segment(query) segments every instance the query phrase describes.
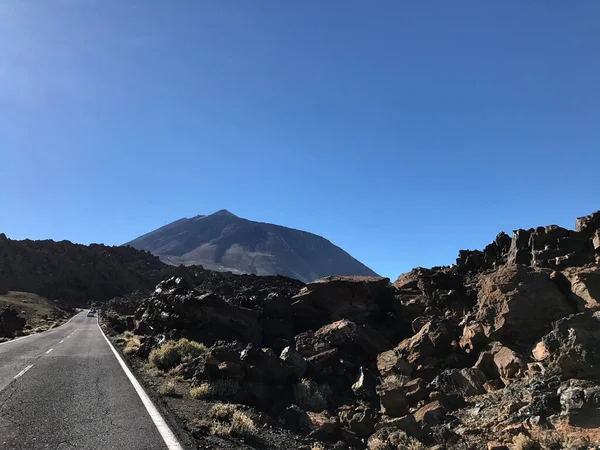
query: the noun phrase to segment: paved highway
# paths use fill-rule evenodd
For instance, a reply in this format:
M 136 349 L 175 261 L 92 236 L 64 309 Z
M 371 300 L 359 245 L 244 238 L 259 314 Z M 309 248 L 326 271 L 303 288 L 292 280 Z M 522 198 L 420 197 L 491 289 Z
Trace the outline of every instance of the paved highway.
M 96 317 L 88 317 L 82 312 L 73 317 L 68 323 L 53 330 L 0 344 L 0 449 L 89 449 L 100 450 L 137 449 L 152 450 L 181 449 L 168 427 L 146 397 L 138 386 L 137 390 L 111 348 L 98 326 Z

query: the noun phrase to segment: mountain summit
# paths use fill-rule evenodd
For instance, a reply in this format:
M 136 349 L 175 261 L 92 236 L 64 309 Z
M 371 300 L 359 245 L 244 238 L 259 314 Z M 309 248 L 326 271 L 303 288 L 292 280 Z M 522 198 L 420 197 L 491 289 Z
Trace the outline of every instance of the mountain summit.
M 186 265 L 199 264 L 208 269 L 262 275 L 284 275 L 306 282 L 329 275 L 376 275 L 376 273 L 324 238 L 314 234 L 277 225 L 253 221 L 241 218 L 224 209 L 207 216 L 203 215 L 178 220 L 135 239 L 125 244 L 141 250 L 146 250 L 160 257 L 162 261 L 177 265 L 182 264 Z

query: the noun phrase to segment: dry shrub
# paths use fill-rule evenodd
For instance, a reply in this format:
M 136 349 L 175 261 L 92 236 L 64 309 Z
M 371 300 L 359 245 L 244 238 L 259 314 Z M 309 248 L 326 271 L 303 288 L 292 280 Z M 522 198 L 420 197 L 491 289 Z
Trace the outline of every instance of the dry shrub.
M 529 437 L 522 433 L 521 433 L 513 437 L 514 450 L 537 450 L 541 447 Z
M 326 409 L 331 395 L 331 388 L 325 384 L 320 385 L 311 379 L 300 379 L 294 387 L 293 392 L 295 402 L 303 408 L 310 411 L 319 412 Z
M 132 336 L 127 342 L 124 348 L 123 349 L 123 353 L 127 355 L 137 354 L 140 348 L 141 344 L 139 338 L 136 336 Z
M 239 391 L 240 387 L 237 381 L 229 379 L 222 379 L 214 381 L 201 383 L 202 384 L 190 390 L 190 397 L 197 399 L 220 398 L 233 398 Z
M 368 450 L 424 450 L 425 446 L 421 442 L 402 431 L 398 430 L 391 430 L 389 433 L 374 435 L 368 440 Z
M 175 394 L 175 383 L 172 381 L 167 381 L 161 385 L 158 390 L 161 395 L 165 396 L 169 396 Z
M 237 410 L 235 405 L 223 403 L 218 402 L 214 404 L 209 411 L 209 416 L 213 418 L 221 421 L 230 420 L 233 415 L 233 413 Z
M 234 411 L 231 421 L 230 434 L 241 437 L 249 437 L 255 435 L 257 431 L 257 427 L 256 426 L 250 417 L 241 411 Z
M 203 344 L 183 338 L 177 341 L 171 340 L 166 342 L 158 348 L 152 350 L 149 356 L 149 362 L 160 370 L 167 371 L 182 363 L 190 360 L 208 351 L 207 347 Z
M 245 438 L 251 438 L 256 436 L 257 432 L 257 428 L 252 419 L 245 413 L 237 409 L 235 405 L 218 403 L 211 407 L 209 414 L 213 419 L 210 430 L 210 434 L 221 436 L 235 436 Z
M 230 434 L 231 429 L 229 424 L 227 424 L 215 421 L 211 424 L 210 431 L 211 434 L 219 436 L 229 436 Z

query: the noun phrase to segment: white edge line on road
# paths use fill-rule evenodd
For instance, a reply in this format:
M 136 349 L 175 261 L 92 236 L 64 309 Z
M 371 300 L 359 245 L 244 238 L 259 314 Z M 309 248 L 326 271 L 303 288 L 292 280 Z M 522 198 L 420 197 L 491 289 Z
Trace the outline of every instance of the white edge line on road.
M 32 365 L 28 365 L 27 367 L 20 372 L 15 376 L 14 375 L 14 379 L 16 379 L 20 377 L 24 374 L 30 369 L 34 366 Z
M 45 354 L 49 354 L 53 349 L 54 348 L 50 348 L 49 350 L 45 352 Z
M 41 333 L 34 333 L 26 336 L 22 336 L 2 343 L 0 343 L 0 347 L 2 345 L 9 344 L 13 342 L 19 341 L 19 340 L 34 336 L 38 336 L 44 333 L 56 330 L 66 325 L 80 313 L 78 313 L 73 316 L 66 322 L 58 327 L 51 329 Z
M 153 422 L 169 450 L 183 450 L 183 448 L 167 424 L 162 416 L 156 408 L 149 397 L 135 377 L 111 343 L 98 323 L 98 327 L 113 353 L 142 401 Z

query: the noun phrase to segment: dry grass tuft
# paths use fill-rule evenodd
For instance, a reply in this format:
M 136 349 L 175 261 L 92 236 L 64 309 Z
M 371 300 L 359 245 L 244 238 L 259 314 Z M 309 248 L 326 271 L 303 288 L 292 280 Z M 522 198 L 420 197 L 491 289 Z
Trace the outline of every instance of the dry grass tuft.
M 257 427 L 256 426 L 250 417 L 241 411 L 234 411 L 231 421 L 230 434 L 241 437 L 249 437 L 255 435 L 257 431 Z
M 229 436 L 231 431 L 230 426 L 231 425 L 215 421 L 211 424 L 210 431 L 211 434 L 219 436 Z
M 198 386 L 191 389 L 189 393 L 192 398 L 197 399 L 205 399 L 209 397 L 210 393 L 210 385 L 207 383 L 203 383 Z
M 159 394 L 165 396 L 170 396 L 174 394 L 175 394 L 175 383 L 172 381 L 167 381 L 161 385 L 158 390 Z
M 214 380 L 216 381 L 202 383 L 198 386 L 191 389 L 190 394 L 191 397 L 197 399 L 220 398 L 233 398 L 239 391 L 240 387 L 237 381 L 229 379 Z
M 123 353 L 127 355 L 131 355 L 136 354 L 139 350 L 141 345 L 139 337 L 134 335 L 131 331 L 125 331 L 124 333 L 118 336 L 113 340 L 114 344 L 115 344 L 123 348 Z
M 208 351 L 207 347 L 203 344 L 183 338 L 177 341 L 170 340 L 166 342 L 160 347 L 152 350 L 149 356 L 149 362 L 154 366 L 160 370 L 167 371 L 182 363 L 190 360 Z
M 536 450 L 540 448 L 538 444 L 534 442 L 531 438 L 521 433 L 513 438 L 514 450 Z
M 209 414 L 213 419 L 210 429 L 210 434 L 221 436 L 234 436 L 244 438 L 251 438 L 256 436 L 258 430 L 252 419 L 245 413 L 237 409 L 235 405 L 219 403 L 217 403 L 210 408 Z
M 209 416 L 215 419 L 222 421 L 229 420 L 232 418 L 233 414 L 237 409 L 235 405 L 223 403 L 218 402 L 214 404 L 209 411 Z

